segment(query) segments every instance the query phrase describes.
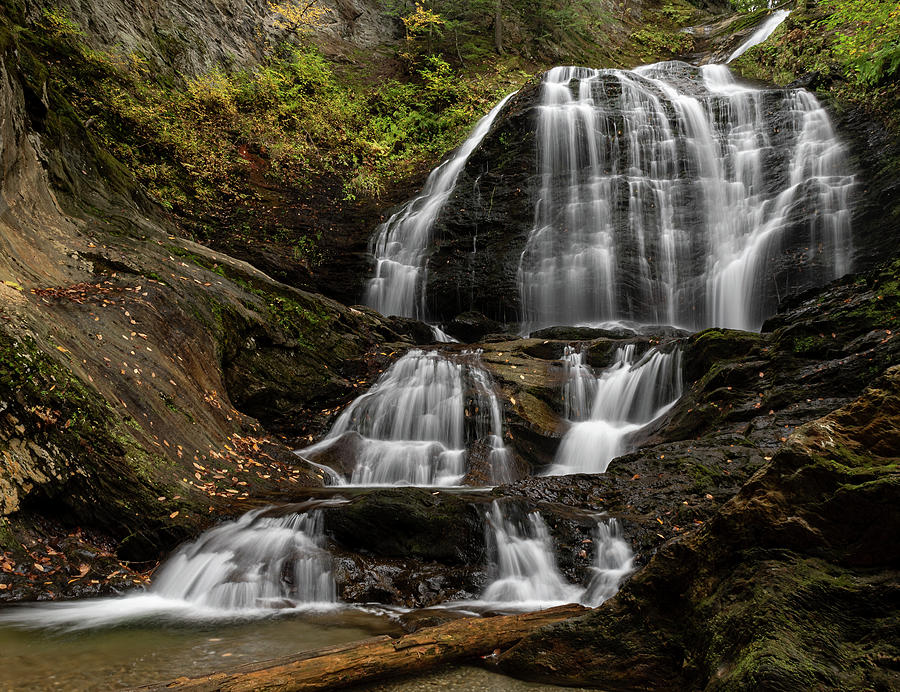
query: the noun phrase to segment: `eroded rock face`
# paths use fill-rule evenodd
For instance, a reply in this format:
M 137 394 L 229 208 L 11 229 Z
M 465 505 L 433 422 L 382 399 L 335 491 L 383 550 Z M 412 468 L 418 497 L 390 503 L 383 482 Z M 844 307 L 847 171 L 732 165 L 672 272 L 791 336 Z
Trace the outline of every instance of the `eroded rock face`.
M 273 428 L 286 418 L 299 435 L 353 396 L 359 383 L 377 373 L 385 344 L 410 338 L 394 331 L 405 327 L 276 282 L 249 265 L 181 238 L 117 162 L 99 150 L 57 93 L 41 91 L 41 70 L 26 46 L 4 32 L 7 48 L 0 63 L 2 200 L 0 272 L 0 545 L 16 560 L 32 523 L 46 514 L 70 529 L 79 526 L 116 545 L 121 559 L 152 560 L 209 524 L 219 512 L 236 512 L 254 496 L 322 482 L 316 472 L 305 467 L 283 442 L 270 437 L 249 414 L 260 413 Z M 0 595 L 58 593 L 59 584 L 30 583 L 22 573 L 15 588 Z
M 639 687 L 708 689 L 826 687 L 892 689 L 900 680 L 893 662 L 897 660 L 898 572 L 900 557 L 892 538 L 900 527 L 895 509 L 900 478 L 896 469 L 900 439 L 900 368 L 892 367 L 857 399 L 835 412 L 799 428 L 780 452 L 702 529 L 687 539 L 670 541 L 607 605 L 584 617 L 544 629 L 501 656 L 501 667 L 513 675 L 568 684 L 592 684 L 612 690 Z
M 266 48 L 266 42 L 281 43 L 299 40 L 299 34 L 264 0 L 230 0 L 212 3 L 202 0 L 151 5 L 129 3 L 122 0 L 106 0 L 87 2 L 68 0 L 61 2 L 33 2 L 29 10 L 35 20 L 45 11 L 63 15 L 85 29 L 85 40 L 94 47 L 104 49 L 115 47 L 125 54 L 135 52 L 148 59 L 158 67 L 186 77 L 196 77 L 226 64 L 246 68 L 259 63 Z M 370 48 L 391 40 L 398 35 L 397 22 L 384 14 L 376 3 L 366 0 L 326 0 L 318 5 L 327 11 L 315 33 L 320 39 L 335 43 L 345 42 L 351 46 Z

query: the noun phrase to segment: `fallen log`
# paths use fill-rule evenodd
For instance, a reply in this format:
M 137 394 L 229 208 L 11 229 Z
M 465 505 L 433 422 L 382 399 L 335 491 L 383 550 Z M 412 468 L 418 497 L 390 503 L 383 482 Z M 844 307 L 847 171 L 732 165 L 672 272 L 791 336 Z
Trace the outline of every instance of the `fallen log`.
M 183 677 L 164 683 L 138 688 L 144 690 L 190 690 L 194 692 L 220 691 L 235 692 L 313 690 L 335 689 L 390 677 L 408 675 L 444 664 L 468 660 L 504 651 L 540 627 L 583 614 L 588 609 L 579 605 L 571 604 L 531 613 L 501 616 L 465 618 L 396 638 L 385 635 L 364 640 L 300 653 L 278 659 L 251 664 L 229 671 L 193 678 Z

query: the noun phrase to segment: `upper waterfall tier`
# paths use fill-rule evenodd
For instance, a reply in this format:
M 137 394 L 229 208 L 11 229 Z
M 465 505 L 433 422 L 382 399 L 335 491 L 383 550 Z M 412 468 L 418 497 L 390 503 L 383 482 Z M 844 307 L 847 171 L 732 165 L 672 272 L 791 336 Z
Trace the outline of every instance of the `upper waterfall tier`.
M 805 89 L 760 89 L 738 84 L 724 65 L 693 67 L 678 61 L 625 70 L 555 67 L 510 100 L 455 175 L 452 190 L 442 192 L 440 207 L 429 221 L 428 237 L 415 246 L 419 265 L 416 314 L 442 323 L 467 310 L 477 310 L 498 321 L 517 324 L 525 333 L 544 326 L 632 321 L 643 324 L 669 324 L 690 329 L 712 326 L 758 329 L 785 296 L 825 283 L 850 269 L 850 198 L 853 182 L 845 150 L 818 101 Z M 392 235 L 396 250 L 406 246 L 400 234 Z
M 526 329 L 560 323 L 577 324 L 624 319 L 697 328 L 711 325 L 755 330 L 776 306 L 766 298 L 765 286 L 785 281 L 772 266 L 787 248 L 797 248 L 820 266 L 821 279 L 832 279 L 848 270 L 849 234 L 848 194 L 851 178 L 845 169 L 844 152 L 818 102 L 806 91 L 772 92 L 738 86 L 725 66 L 713 65 L 695 70 L 681 63 L 660 63 L 630 71 L 556 67 L 544 77 L 537 126 L 539 188 L 536 196 L 534 225 L 521 256 L 519 282 Z

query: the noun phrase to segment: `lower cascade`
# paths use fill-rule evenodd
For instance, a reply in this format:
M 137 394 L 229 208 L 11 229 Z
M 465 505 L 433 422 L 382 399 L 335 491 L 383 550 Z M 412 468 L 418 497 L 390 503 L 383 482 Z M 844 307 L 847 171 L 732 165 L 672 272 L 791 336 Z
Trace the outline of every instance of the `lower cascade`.
M 562 440 L 549 475 L 605 472 L 611 460 L 627 451 L 626 447 L 629 437 L 667 411 L 681 397 L 681 352 L 678 348 L 667 354 L 652 348 L 638 359 L 633 343 L 617 350 L 614 363 L 592 382 L 582 354 L 569 349 L 564 357 L 568 376 L 565 386 L 566 410 L 573 424 Z M 588 396 L 592 397 L 588 416 Z
M 213 609 L 229 611 L 317 604 L 332 604 L 337 602 L 336 589 L 331 570 L 331 556 L 323 547 L 324 537 L 320 512 L 293 513 L 282 516 L 264 516 L 265 509 L 250 511 L 235 521 L 225 523 L 206 532 L 196 540 L 180 548 L 158 571 L 154 578 L 151 592 L 166 598 L 182 600 Z
M 600 522 L 594 538 L 595 563 L 591 570 L 592 576 L 587 586 L 569 583 L 563 576 L 557 565 L 551 536 L 546 523 L 539 512 L 530 512 L 523 522 L 517 523 L 506 516 L 496 501 L 488 515 L 488 544 L 492 555 L 494 576 L 483 592 L 480 600 L 484 603 L 516 608 L 542 608 L 554 604 L 578 602 L 595 607 L 615 595 L 623 579 L 631 572 L 633 553 L 628 543 L 622 538 L 619 526 L 615 519 Z
M 222 523 L 177 549 L 155 572 L 150 589 L 124 596 L 50 603 L 10 610 L 0 614 L 0 622 L 33 627 L 50 627 L 73 630 L 107 626 L 143 619 L 159 618 L 183 621 L 256 617 L 281 610 L 322 611 L 340 607 L 332 572 L 332 559 L 325 547 L 321 511 L 279 513 L 270 507 L 250 511 L 235 520 Z
M 356 399 L 340 416 L 322 441 L 297 453 L 322 468 L 331 469 L 329 475 L 333 483 L 369 486 L 384 485 L 452 486 L 461 484 L 467 472 L 467 444 L 483 439 L 489 447 L 490 481 L 496 483 L 512 480 L 510 454 L 504 445 L 502 411 L 488 374 L 478 363 L 478 353 L 464 352 L 454 359 L 434 351 L 412 350 L 388 368 L 371 389 Z

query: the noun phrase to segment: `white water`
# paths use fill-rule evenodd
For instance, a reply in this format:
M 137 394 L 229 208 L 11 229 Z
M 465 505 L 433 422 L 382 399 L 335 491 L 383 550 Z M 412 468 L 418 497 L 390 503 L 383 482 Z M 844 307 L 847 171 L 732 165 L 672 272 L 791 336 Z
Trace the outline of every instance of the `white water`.
M 648 65 L 632 71 L 558 67 L 544 74 L 537 129 L 539 186 L 533 227 L 520 260 L 519 285 L 526 333 L 545 326 L 622 320 L 697 328 L 711 325 L 756 330 L 797 278 L 795 269 L 780 271 L 776 259 L 789 249 L 805 257 L 811 279 L 821 284 L 848 271 L 850 254 L 848 196 L 852 183 L 843 146 L 837 140 L 825 112 L 811 94 L 802 90 L 758 90 L 737 85 L 724 65 L 692 67 L 682 62 Z
M 592 405 L 596 395 L 597 385 L 597 379 L 590 368 L 584 361 L 585 353 L 578 347 L 566 346 L 564 351 L 563 362 L 565 370 L 564 375 L 563 395 L 564 417 L 571 421 L 583 421 L 589 418 Z
M 586 586 L 570 583 L 564 578 L 557 565 L 553 542 L 546 524 L 539 512 L 529 512 L 524 523 L 519 524 L 505 516 L 499 504 L 495 501 L 488 516 L 488 541 L 492 557 L 493 579 L 484 589 L 478 604 L 508 609 L 539 609 L 565 603 L 580 602 L 594 607 L 615 595 L 623 579 L 631 572 L 633 555 L 629 544 L 623 540 L 618 524 L 614 519 L 599 523 L 594 540 L 595 562 L 590 583 Z
M 667 411 L 681 395 L 681 350 L 663 353 L 651 348 L 641 359 L 636 358 L 634 344 L 617 350 L 615 362 L 597 378 L 589 419 L 575 421 L 560 443 L 553 465 L 547 470 L 547 475 L 561 475 L 577 473 L 604 473 L 611 460 L 627 452 L 627 442 L 632 435 Z M 570 373 L 570 382 L 583 379 L 583 372 L 572 369 Z
M 477 353 L 463 353 L 455 360 L 433 351 L 413 350 L 403 356 L 386 371 L 369 391 L 356 399 L 340 416 L 322 441 L 299 452 L 301 456 L 319 464 L 329 464 L 329 455 L 340 449 L 354 464 L 348 479 L 335 470 L 330 476 L 342 483 L 365 486 L 383 485 L 449 486 L 460 485 L 466 473 L 467 442 L 482 438 L 490 445 L 493 482 L 511 481 L 510 456 L 503 443 L 502 411 L 488 374 L 480 367 Z M 470 417 L 474 419 L 474 439 L 466 440 L 467 399 L 471 399 Z
M 615 518 L 599 523 L 594 540 L 595 564 L 592 569 L 593 575 L 580 601 L 586 605 L 597 606 L 616 595 L 624 578 L 633 571 L 633 552 L 629 543 L 625 542 L 619 523 Z
M 468 372 L 476 390 L 475 407 L 479 409 L 476 413 L 476 434 L 479 439 L 485 439 L 490 447 L 489 459 L 491 474 L 491 482 L 495 485 L 512 482 L 517 479 L 514 473 L 512 453 L 507 449 L 503 440 L 503 413 L 489 374 L 482 367 L 471 367 Z
M 365 293 L 364 302 L 385 315 L 398 315 L 422 319 L 426 318 L 424 300 L 425 264 L 433 225 L 454 188 L 456 181 L 466 162 L 488 132 L 496 117 L 513 94 L 509 94 L 479 121 L 470 135 L 457 150 L 430 173 L 420 194 L 406 204 L 377 229 L 372 241 L 372 251 L 376 259 L 375 276 L 369 280 Z
M 731 62 L 748 50 L 750 48 L 766 41 L 769 37 L 785 20 L 790 13 L 788 10 L 778 10 L 773 13 L 751 34 L 749 38 L 734 51 L 726 61 L 726 64 Z
M 335 584 L 331 572 L 331 557 L 323 546 L 324 538 L 320 512 L 294 513 L 279 517 L 262 516 L 266 509 L 258 509 L 209 530 L 180 548 L 157 569 L 148 591 L 125 596 L 43 604 L 11 609 L 0 614 L 0 623 L 76 630 L 113 625 L 123 622 L 144 619 L 203 620 L 268 615 L 277 610 L 322 611 L 338 607 Z

